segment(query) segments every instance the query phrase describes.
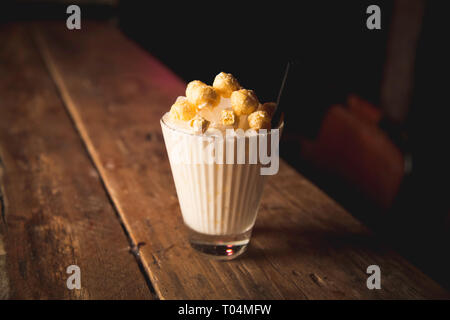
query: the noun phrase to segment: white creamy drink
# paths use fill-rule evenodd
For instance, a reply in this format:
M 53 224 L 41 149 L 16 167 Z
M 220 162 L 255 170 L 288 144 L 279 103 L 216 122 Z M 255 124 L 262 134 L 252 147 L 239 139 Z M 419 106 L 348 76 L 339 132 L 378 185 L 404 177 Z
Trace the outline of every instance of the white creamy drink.
M 187 85 L 186 97 L 178 97 L 170 111 L 161 118 L 162 129 L 182 214 L 185 224 L 198 235 L 196 243 L 193 247 L 198 249 L 198 243 L 203 243 L 202 252 L 218 257 L 222 256 L 232 258 L 242 253 L 249 241 L 251 230 L 255 222 L 266 176 L 261 174 L 261 164 L 253 160 L 259 147 L 258 138 L 261 134 L 259 129 L 270 129 L 270 120 L 275 108 L 273 103 L 260 104 L 253 91 L 243 89 L 231 74 L 220 73 L 214 80 L 213 86 L 209 86 L 199 81 L 193 81 Z M 208 244 L 214 248 L 214 253 L 204 249 Z M 232 250 L 235 245 L 239 246 L 239 250 Z M 219 246 L 224 246 L 222 252 Z

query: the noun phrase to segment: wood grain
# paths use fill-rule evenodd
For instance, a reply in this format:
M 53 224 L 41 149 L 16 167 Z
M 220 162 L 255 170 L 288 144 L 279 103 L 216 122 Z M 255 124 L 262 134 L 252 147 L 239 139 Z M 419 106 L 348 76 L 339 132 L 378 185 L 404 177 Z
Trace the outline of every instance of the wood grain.
M 0 28 L 0 154 L 0 188 L 2 216 L 0 222 L 0 299 L 151 299 L 152 295 L 134 257 L 129 251 L 129 243 L 99 178 L 69 117 L 36 47 L 26 28 L 19 25 L 5 25 Z M 66 285 L 68 275 L 65 270 L 71 265 L 78 265 L 81 270 L 81 290 L 69 290 Z
M 226 263 L 209 260 L 195 254 L 188 246 L 159 123 L 160 117 L 184 90 L 185 84 L 157 61 L 124 37 L 115 28 L 102 24 L 85 22 L 81 32 L 69 32 L 57 24 L 36 25 L 36 39 L 70 113 L 104 181 L 106 187 L 133 241 L 140 244 L 140 255 L 157 293 L 161 299 L 355 299 L 438 298 L 448 297 L 447 293 L 426 276 L 395 253 L 387 248 L 364 227 L 321 191 L 283 162 L 278 175 L 271 177 L 266 190 L 248 253 L 240 259 Z M 382 290 L 368 290 L 366 268 L 372 264 L 380 265 L 382 272 Z

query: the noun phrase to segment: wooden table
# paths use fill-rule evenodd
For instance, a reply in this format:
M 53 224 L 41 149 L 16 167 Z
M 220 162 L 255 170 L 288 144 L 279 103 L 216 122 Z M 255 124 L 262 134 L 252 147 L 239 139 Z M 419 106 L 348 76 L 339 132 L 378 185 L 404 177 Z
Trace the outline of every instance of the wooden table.
M 235 261 L 219 262 L 206 259 L 194 253 L 188 245 L 159 123 L 160 118 L 177 96 L 184 93 L 185 83 L 159 62 L 123 36 L 115 27 L 102 23 L 83 23 L 82 31 L 68 31 L 64 22 L 3 25 L 0 29 L 0 197 L 1 208 L 0 231 L 0 298 L 47 299 L 320 299 L 392 299 L 449 298 L 448 293 L 433 281 L 390 249 L 341 207 L 303 177 L 282 161 L 278 175 L 269 178 L 248 253 Z M 366 287 L 367 267 L 374 264 L 381 267 L 382 290 L 370 290 Z M 81 290 L 67 290 L 68 265 L 79 265 L 81 272 Z

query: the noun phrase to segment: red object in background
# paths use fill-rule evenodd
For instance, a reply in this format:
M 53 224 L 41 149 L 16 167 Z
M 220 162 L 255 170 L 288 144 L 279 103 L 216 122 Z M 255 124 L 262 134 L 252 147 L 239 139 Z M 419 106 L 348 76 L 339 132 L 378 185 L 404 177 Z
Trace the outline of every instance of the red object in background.
M 353 114 L 359 118 L 360 120 L 365 121 L 369 124 L 377 125 L 380 121 L 382 117 L 382 112 L 377 108 L 367 101 L 357 96 L 358 95 L 350 94 L 347 100 L 347 109 Z
M 328 110 L 323 120 L 318 136 L 314 140 L 302 139 L 301 144 L 302 156 L 320 169 L 337 175 L 356 187 L 382 208 L 387 209 L 391 206 L 398 192 L 404 173 L 404 160 L 401 151 L 394 145 L 386 134 L 377 126 L 382 116 L 381 111 L 368 102 L 352 94 L 348 99 L 348 106 L 334 105 Z

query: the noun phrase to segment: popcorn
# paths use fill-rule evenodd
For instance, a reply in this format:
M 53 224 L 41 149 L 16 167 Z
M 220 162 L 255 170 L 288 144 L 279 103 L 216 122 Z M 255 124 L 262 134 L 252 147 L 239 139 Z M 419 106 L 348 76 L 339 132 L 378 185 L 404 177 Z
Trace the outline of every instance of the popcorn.
M 213 86 L 219 94 L 225 98 L 230 98 L 232 92 L 241 89 L 241 87 L 239 83 L 235 77 L 232 74 L 228 73 L 220 72 L 215 78 L 213 84 Z
M 193 92 L 198 88 L 203 86 L 207 86 L 206 84 L 201 81 L 197 80 L 195 80 L 190 82 L 189 82 L 186 88 L 186 97 L 191 96 L 192 96 Z
M 217 93 L 213 87 L 207 85 L 200 81 L 196 80 L 189 83 L 186 89 L 186 96 L 189 102 L 195 106 L 198 107 L 205 104 L 211 107 L 215 107 L 220 101 L 220 97 Z
M 236 118 L 234 112 L 231 110 L 222 110 L 220 118 L 221 123 L 224 125 L 234 125 Z
M 255 111 L 259 105 L 259 102 L 255 94 L 252 90 L 242 89 L 232 92 L 231 97 L 231 104 L 232 108 L 236 115 L 240 116 L 241 115 L 248 115 Z
M 186 121 L 192 119 L 196 114 L 196 108 L 191 104 L 187 101 L 187 99 L 178 98 L 174 104 L 172 106 L 170 110 L 170 117 L 174 119 Z
M 261 105 L 253 90 L 243 89 L 237 80 L 231 74 L 222 72 L 215 77 L 212 87 L 198 80 L 191 81 L 186 88 L 186 97 L 182 96 L 178 97 L 172 106 L 169 114 L 171 119 L 186 121 L 186 124 L 195 132 L 200 134 L 204 133 L 210 128 L 216 128 L 220 130 L 224 130 L 230 128 L 246 130 L 250 129 L 257 130 L 271 128 L 271 119 L 275 112 L 277 105 L 273 102 L 267 102 Z
M 187 100 L 188 99 L 184 96 L 178 96 L 176 100 L 176 102 L 183 101 L 183 100 Z
M 263 111 L 267 112 L 267 114 L 271 117 L 272 117 L 275 111 L 277 106 L 275 102 L 267 102 L 258 107 L 257 111 Z
M 248 121 L 250 128 L 257 130 L 262 129 L 270 129 L 271 125 L 271 119 L 269 115 L 266 111 L 255 111 L 248 116 Z
M 202 117 L 197 115 L 190 121 L 189 125 L 193 128 L 195 132 L 199 132 L 204 133 L 207 129 L 210 123 L 209 121 Z

